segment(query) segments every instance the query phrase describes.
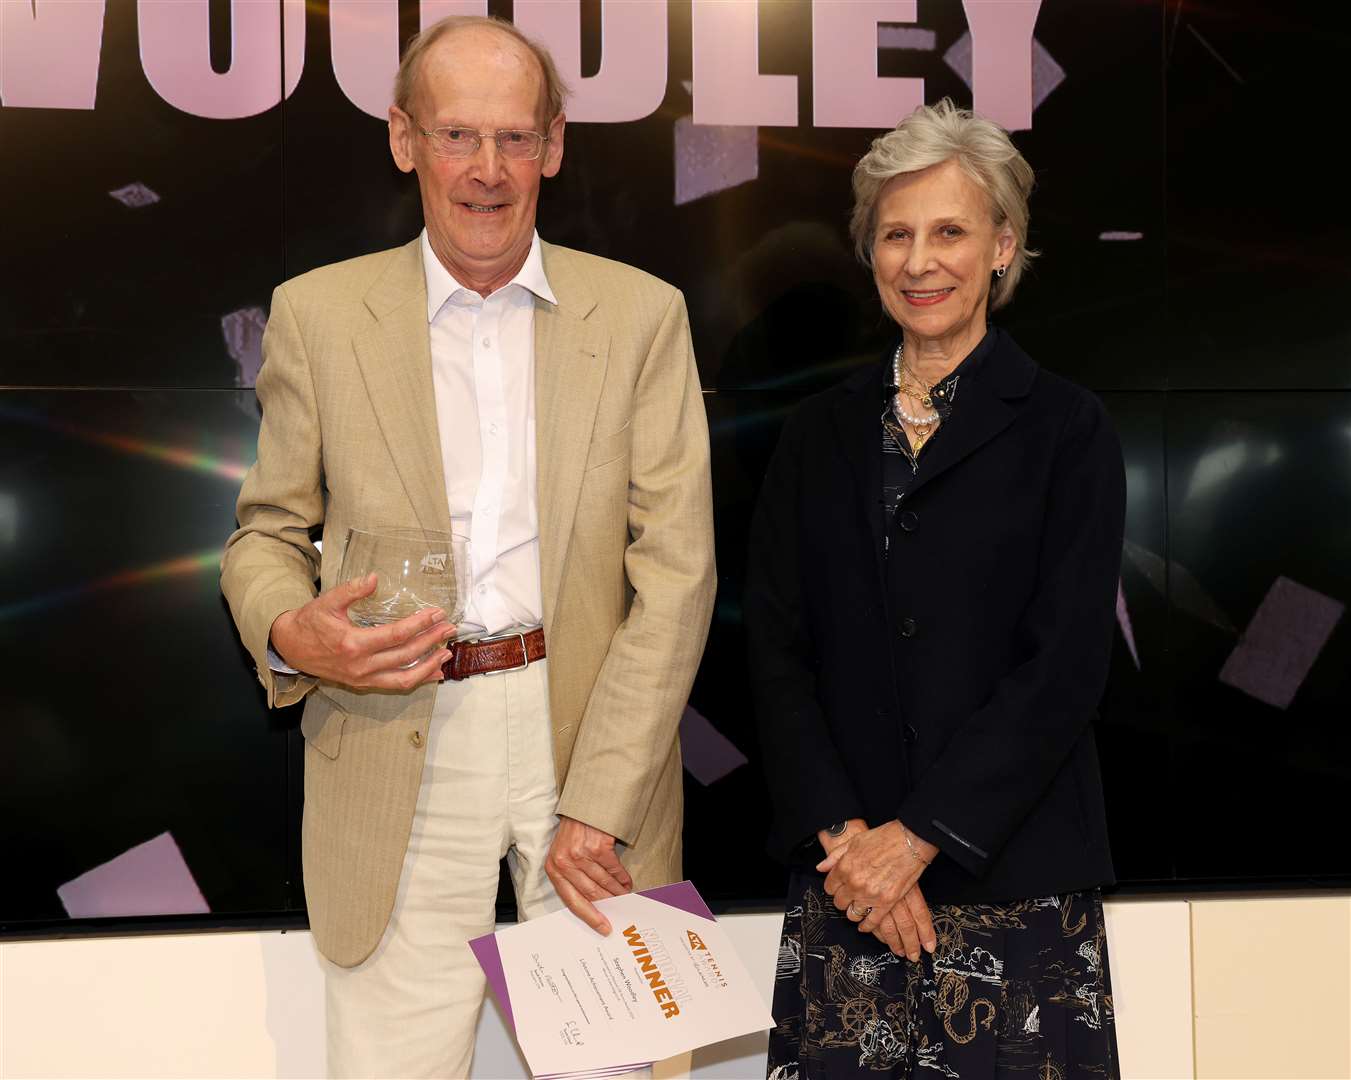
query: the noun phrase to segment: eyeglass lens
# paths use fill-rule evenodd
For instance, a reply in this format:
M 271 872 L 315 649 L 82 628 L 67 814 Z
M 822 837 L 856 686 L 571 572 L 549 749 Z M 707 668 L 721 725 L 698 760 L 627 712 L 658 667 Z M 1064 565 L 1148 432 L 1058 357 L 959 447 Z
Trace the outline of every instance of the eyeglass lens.
M 465 157 L 473 155 L 480 147 L 483 137 L 479 132 L 465 128 L 439 128 L 430 133 L 434 146 L 448 157 Z M 495 133 L 494 139 L 500 152 L 506 157 L 517 159 L 533 159 L 539 155 L 543 140 L 537 132 L 522 130 L 503 130 Z

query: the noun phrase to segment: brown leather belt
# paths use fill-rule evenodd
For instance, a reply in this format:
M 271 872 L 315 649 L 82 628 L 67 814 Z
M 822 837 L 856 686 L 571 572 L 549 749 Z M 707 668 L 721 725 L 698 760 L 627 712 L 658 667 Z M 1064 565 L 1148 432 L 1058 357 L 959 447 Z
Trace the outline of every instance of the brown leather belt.
M 527 665 L 546 657 L 543 629 L 538 627 L 528 631 L 498 635 L 488 638 L 469 641 L 452 641 L 447 644 L 451 656 L 443 665 L 442 670 L 444 678 L 458 681 L 474 676 L 524 669 Z

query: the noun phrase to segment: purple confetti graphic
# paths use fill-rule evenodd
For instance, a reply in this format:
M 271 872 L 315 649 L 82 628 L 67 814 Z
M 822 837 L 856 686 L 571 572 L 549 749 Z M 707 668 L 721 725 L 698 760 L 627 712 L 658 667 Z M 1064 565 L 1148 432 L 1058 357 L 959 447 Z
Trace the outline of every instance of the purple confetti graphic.
M 702 785 L 708 786 L 747 763 L 745 755 L 693 707 L 687 706 L 681 719 L 679 733 L 684 768 Z
M 1138 241 L 1143 239 L 1144 233 L 1136 231 L 1110 230 L 1099 233 L 1099 241 Z
M 267 318 L 261 307 L 253 306 L 232 312 L 222 317 L 221 322 L 222 331 L 229 354 L 236 363 L 236 386 L 243 388 L 253 388 L 262 363 L 262 340 Z
M 756 179 L 758 175 L 758 128 L 754 126 L 731 126 L 695 125 L 691 116 L 678 118 L 674 128 L 675 150 L 675 205 L 682 205 Z
M 70 918 L 94 918 L 124 916 L 210 913 L 210 909 L 171 834 L 167 831 L 68 882 L 56 890 Z
M 1117 620 L 1137 670 L 1141 670 L 1141 665 L 1135 641 L 1122 583 L 1119 579 L 1116 603 L 1116 614 Z
M 1219 674 L 1220 681 L 1279 709 L 1288 708 L 1345 610 L 1342 603 L 1282 576 L 1272 586 Z
M 154 204 L 160 201 L 160 196 L 147 186 L 139 182 L 133 183 L 109 192 L 110 196 L 114 198 L 126 206 L 133 208 L 138 208 Z
M 1032 44 L 1032 105 L 1034 112 L 1064 80 L 1066 75 L 1064 70 L 1039 41 L 1034 38 Z M 971 36 L 967 31 L 944 54 L 944 61 L 963 81 L 968 88 L 972 87 L 973 46 Z

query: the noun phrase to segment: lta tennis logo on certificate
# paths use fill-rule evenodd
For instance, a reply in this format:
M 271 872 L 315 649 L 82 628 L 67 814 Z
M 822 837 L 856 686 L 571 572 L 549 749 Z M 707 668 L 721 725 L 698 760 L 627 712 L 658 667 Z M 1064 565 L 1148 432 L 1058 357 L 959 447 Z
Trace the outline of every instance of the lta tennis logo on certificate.
M 728 984 L 713 953 L 705 943 L 700 935 L 694 931 L 687 929 L 688 948 L 696 972 L 707 988 L 717 987 L 726 988 Z

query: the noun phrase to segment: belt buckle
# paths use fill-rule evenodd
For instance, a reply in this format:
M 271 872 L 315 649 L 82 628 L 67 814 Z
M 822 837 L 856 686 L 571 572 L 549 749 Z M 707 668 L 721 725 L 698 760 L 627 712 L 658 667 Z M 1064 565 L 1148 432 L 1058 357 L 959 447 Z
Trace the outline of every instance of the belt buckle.
M 522 631 L 508 632 L 477 639 L 477 644 L 486 644 L 515 638 L 519 640 L 522 653 L 522 662 L 518 665 L 480 673 L 485 676 L 500 675 L 516 671 L 524 670 L 529 665 L 528 650 L 526 642 L 526 632 Z

